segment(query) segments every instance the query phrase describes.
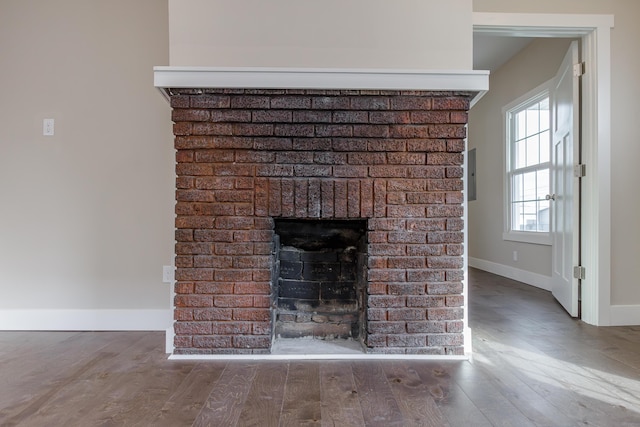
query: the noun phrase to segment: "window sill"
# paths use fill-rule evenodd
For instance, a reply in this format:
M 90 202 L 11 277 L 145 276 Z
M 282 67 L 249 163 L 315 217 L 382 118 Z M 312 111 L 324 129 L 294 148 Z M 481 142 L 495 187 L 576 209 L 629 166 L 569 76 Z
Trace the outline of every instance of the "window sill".
M 521 232 L 515 232 L 503 232 L 503 240 L 534 244 L 551 246 L 552 242 L 550 233 L 543 233 Z

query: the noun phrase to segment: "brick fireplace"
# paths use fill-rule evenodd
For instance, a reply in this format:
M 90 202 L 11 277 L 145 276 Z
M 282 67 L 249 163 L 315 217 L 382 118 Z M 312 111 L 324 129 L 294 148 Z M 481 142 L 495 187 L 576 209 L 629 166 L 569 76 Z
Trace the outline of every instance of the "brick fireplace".
M 416 90 L 214 89 L 216 88 L 169 88 L 176 147 L 176 260 L 174 354 L 268 354 L 274 341 L 280 337 L 350 338 L 360 342 L 364 353 L 446 355 L 464 354 L 463 237 L 463 152 L 465 148 L 467 113 L 473 92 Z M 331 229 L 338 222 L 362 229 L 362 237 L 339 249 L 305 248 L 303 244 L 294 245 L 290 231 L 326 225 Z M 295 283 L 287 274 L 301 267 L 300 258 L 321 257 L 319 264 L 307 265 Z M 337 288 L 324 291 L 325 300 L 307 301 L 327 286 L 328 275 L 335 279 Z M 341 309 L 331 312 L 339 294 L 347 297 Z M 320 277 L 308 276 L 316 269 Z

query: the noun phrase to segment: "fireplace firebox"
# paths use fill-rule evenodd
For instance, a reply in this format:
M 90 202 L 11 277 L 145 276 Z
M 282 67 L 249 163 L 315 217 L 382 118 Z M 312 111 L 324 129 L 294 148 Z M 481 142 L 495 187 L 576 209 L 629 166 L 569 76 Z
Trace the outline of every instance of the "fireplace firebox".
M 312 338 L 324 340 L 345 339 L 360 341 L 366 336 L 366 221 L 285 220 L 275 221 L 274 262 L 272 288 L 274 296 L 273 307 L 274 339 L 287 338 Z

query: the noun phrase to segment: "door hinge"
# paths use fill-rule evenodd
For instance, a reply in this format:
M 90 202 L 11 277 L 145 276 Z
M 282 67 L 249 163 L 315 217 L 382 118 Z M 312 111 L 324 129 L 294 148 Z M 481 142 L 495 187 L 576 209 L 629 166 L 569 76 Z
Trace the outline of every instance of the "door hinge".
M 586 165 L 584 164 L 576 164 L 578 165 L 574 165 L 574 177 L 578 178 L 585 177 L 586 175 Z
M 573 73 L 574 77 L 578 77 L 582 76 L 585 72 L 585 63 L 583 62 L 579 62 L 581 63 L 574 64 L 573 67 Z
M 581 266 L 574 266 L 573 269 L 573 277 L 580 280 L 584 280 L 586 276 L 586 271 L 585 267 Z

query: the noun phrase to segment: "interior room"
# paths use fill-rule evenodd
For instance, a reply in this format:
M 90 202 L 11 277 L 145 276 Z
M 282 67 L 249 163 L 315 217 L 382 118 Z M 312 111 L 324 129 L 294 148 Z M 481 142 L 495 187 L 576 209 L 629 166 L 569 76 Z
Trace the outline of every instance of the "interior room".
M 322 2 L 199 0 L 80 1 L 4 0 L 0 2 L 0 87 L 0 272 L 0 425 L 424 425 L 635 425 L 640 420 L 640 289 L 637 285 L 640 232 L 634 213 L 640 206 L 635 186 L 640 173 L 630 161 L 640 155 L 634 125 L 640 58 L 638 51 L 640 4 L 631 0 L 508 1 L 504 0 L 363 0 Z

